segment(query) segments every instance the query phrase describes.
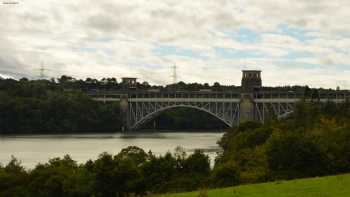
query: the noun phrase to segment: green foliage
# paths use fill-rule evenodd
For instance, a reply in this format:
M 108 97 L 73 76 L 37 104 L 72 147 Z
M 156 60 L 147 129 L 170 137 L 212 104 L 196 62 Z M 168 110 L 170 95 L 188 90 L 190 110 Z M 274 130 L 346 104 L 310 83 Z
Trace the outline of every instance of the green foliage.
M 271 176 L 276 179 L 283 178 L 294 178 L 307 177 L 318 176 L 323 175 L 328 173 L 328 168 L 329 162 L 324 152 L 322 152 L 318 145 L 314 143 L 308 138 L 297 133 L 279 133 L 271 136 L 266 144 L 266 154 L 269 167 L 272 173 Z
M 221 165 L 220 165 L 214 169 L 211 179 L 212 186 L 217 187 L 224 187 L 236 185 L 239 183 L 239 171 L 237 167 L 232 163 L 228 163 L 228 162 Z
M 229 130 L 218 143 L 222 147 L 224 151 L 216 161 L 216 168 L 230 164 L 234 164 L 240 175 L 240 183 L 262 182 L 267 180 L 290 179 L 304 177 L 310 177 L 338 173 L 350 172 L 349 152 L 350 150 L 350 116 L 349 114 L 350 106 L 348 102 L 337 104 L 329 102 L 325 103 L 314 102 L 304 102 L 298 103 L 294 114 L 287 119 L 278 121 L 270 121 L 263 125 L 252 122 L 243 123 L 239 127 Z
M 11 161 L 4 167 L 0 167 L 0 196 L 15 196 L 13 197 L 20 196 L 25 196 L 27 192 L 27 185 L 29 178 L 27 173 L 16 158 L 12 157 Z
M 184 168 L 187 173 L 191 173 L 201 175 L 205 177 L 205 176 L 209 175 L 210 171 L 210 164 L 209 157 L 206 155 L 200 150 L 195 150 L 195 152 L 188 157 L 185 161 L 184 164 Z
M 133 195 L 138 196 L 143 196 L 150 192 L 155 193 L 173 191 L 187 191 L 196 189 L 203 185 L 210 174 L 209 160 L 208 156 L 204 155 L 201 151 L 197 150 L 192 155 L 180 154 L 174 155 L 169 153 L 163 156 L 154 156 L 151 152 L 147 154 L 142 149 L 132 146 L 124 149 L 118 154 L 114 156 L 107 153 L 100 154 L 97 160 L 93 161 L 89 160 L 83 165 L 79 165 L 67 155 L 62 158 L 54 158 L 43 164 L 38 164 L 33 170 L 27 171 L 23 168 L 18 160 L 14 158 L 4 167 L 0 167 L 0 196 L 36 196 L 41 197 L 70 196 L 75 197 L 94 196 L 109 197 L 120 196 L 120 197 Z
M 76 90 L 67 91 L 62 89 L 63 85 L 48 81 L 22 81 L 6 80 L 0 82 L 0 134 L 29 133 L 39 133 L 43 132 L 48 133 L 84 132 L 111 131 L 119 130 L 121 126 L 121 122 L 118 104 L 112 103 L 105 104 L 93 101 L 90 97 L 80 91 Z
M 138 147 L 134 146 L 129 146 L 129 147 L 122 149 L 120 153 L 116 156 L 116 159 L 122 160 L 126 160 L 128 159 L 132 160 L 132 161 L 136 166 L 140 166 L 145 163 L 148 158 L 148 156 L 144 150 Z
M 29 188 L 30 196 L 48 197 L 49 196 L 87 196 L 91 191 L 90 187 L 92 186 L 92 176 L 87 173 L 83 168 L 77 166 L 76 162 L 71 159 L 67 154 L 63 159 L 57 158 L 51 159 L 47 164 L 41 164 L 37 165 L 35 169 L 29 173 L 30 179 Z
M 157 157 L 153 156 L 151 157 L 149 162 L 145 164 L 144 168 L 143 169 L 145 176 L 145 180 L 147 184 L 147 186 L 151 188 L 156 192 L 164 192 L 170 189 L 169 185 L 171 184 L 172 178 L 176 176 L 177 165 L 176 158 L 175 158 L 169 153 L 168 153 L 163 156 Z
M 259 123 L 253 122 L 245 122 L 247 123 L 242 123 L 239 127 L 233 130 L 229 130 L 229 131 L 225 133 L 221 140 L 217 143 L 226 150 L 231 150 L 235 151 L 240 149 L 249 148 L 253 148 L 259 145 L 264 143 L 271 133 L 271 127 L 268 126 L 270 125 L 264 125 L 264 126 Z

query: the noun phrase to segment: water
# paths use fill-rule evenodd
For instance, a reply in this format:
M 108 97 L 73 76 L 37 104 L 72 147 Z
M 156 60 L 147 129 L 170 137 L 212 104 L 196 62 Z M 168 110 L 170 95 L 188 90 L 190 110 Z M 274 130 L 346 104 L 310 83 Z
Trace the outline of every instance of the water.
M 68 153 L 73 159 L 79 163 L 83 163 L 90 159 L 96 159 L 100 153 L 105 152 L 116 154 L 122 149 L 128 146 L 137 146 L 144 149 L 147 153 L 150 150 L 157 155 L 163 154 L 169 151 L 173 152 L 176 147 L 180 146 L 184 148 L 186 152 L 191 153 L 196 149 L 202 149 L 210 158 L 212 162 L 220 148 L 216 143 L 222 136 L 223 132 L 147 132 L 149 133 L 109 134 L 81 134 L 47 135 L 22 135 L 0 136 L 0 163 L 4 165 L 8 163 L 12 155 L 19 159 L 24 167 L 28 169 L 33 168 L 38 163 L 46 163 L 50 158 L 61 157 Z

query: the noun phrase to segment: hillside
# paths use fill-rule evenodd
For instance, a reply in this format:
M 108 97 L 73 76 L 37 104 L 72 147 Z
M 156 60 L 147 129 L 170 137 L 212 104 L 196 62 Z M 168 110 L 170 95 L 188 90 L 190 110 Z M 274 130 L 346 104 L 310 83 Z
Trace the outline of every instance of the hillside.
M 350 173 L 345 175 L 332 176 L 304 179 L 300 179 L 288 181 L 278 181 L 269 183 L 257 184 L 245 185 L 220 189 L 208 190 L 208 196 L 211 197 L 266 197 L 333 197 L 345 197 L 350 196 L 350 187 L 348 187 L 350 184 Z M 156 197 L 198 197 L 199 192 L 193 192 L 189 193 L 184 193 L 161 195 Z

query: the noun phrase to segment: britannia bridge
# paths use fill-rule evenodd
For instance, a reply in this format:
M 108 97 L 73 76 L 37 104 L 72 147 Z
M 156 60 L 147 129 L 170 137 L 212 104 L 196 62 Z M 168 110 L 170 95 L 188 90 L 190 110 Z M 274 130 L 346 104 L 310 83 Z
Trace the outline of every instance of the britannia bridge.
M 287 116 L 292 113 L 297 102 L 305 98 L 304 92 L 265 90 L 262 86 L 261 71 L 253 70 L 244 70 L 243 73 L 241 87 L 239 91 L 226 91 L 222 92 L 209 90 L 193 91 L 181 91 L 139 90 L 131 89 L 109 92 L 100 92 L 90 93 L 94 100 L 105 102 L 119 102 L 121 110 L 124 115 L 124 124 L 126 129 L 135 130 L 164 111 L 169 109 L 183 107 L 196 109 L 210 114 L 223 122 L 230 127 L 237 125 L 241 122 L 248 121 L 259 121 L 263 123 L 267 118 L 272 117 L 282 118 Z M 347 91 L 333 91 L 329 93 L 320 93 L 317 98 L 319 102 L 326 102 L 331 101 L 335 103 L 344 102 L 350 98 L 350 93 Z M 131 86 L 136 83 L 136 79 L 132 78 L 125 78 L 123 82 Z

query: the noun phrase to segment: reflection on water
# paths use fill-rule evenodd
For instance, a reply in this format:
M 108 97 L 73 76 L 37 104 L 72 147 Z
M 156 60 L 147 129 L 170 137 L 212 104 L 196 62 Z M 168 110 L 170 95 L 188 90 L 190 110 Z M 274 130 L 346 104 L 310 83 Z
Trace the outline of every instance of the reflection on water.
M 56 135 L 20 135 L 0 136 L 0 163 L 5 164 L 9 161 L 12 155 L 21 160 L 24 166 L 30 168 L 34 167 L 38 163 L 47 162 L 49 158 L 57 157 L 61 157 L 66 154 L 71 155 L 73 159 L 81 163 L 91 159 L 96 159 L 99 154 L 103 152 L 108 152 L 112 154 L 117 154 L 123 148 L 130 146 L 137 146 L 144 149 L 147 153 L 150 149 L 155 155 L 163 154 L 169 151 L 172 152 L 178 146 L 182 146 L 189 154 L 196 149 L 200 149 L 207 153 L 212 160 L 215 158 L 216 154 L 220 149 L 216 143 L 221 137 L 223 133 L 219 132 L 148 132 L 146 133 L 131 133 L 123 134 L 119 133 L 113 134 L 78 134 Z

